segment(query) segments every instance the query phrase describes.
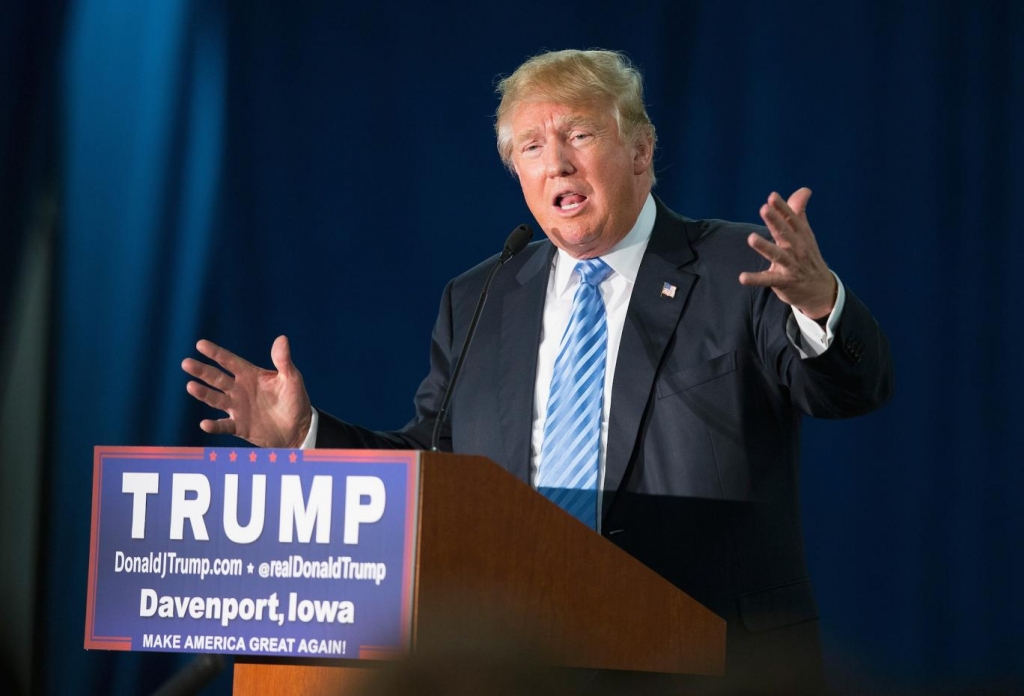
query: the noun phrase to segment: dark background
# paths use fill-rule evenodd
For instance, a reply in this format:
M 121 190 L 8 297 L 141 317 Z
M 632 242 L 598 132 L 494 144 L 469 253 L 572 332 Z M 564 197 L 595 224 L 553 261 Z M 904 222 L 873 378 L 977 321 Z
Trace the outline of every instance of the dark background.
M 657 194 L 683 215 L 753 221 L 768 192 L 814 188 L 809 214 L 827 261 L 873 310 L 892 342 L 897 380 L 895 400 L 876 415 L 844 422 L 805 422 L 802 482 L 807 546 L 832 680 L 841 690 L 904 693 L 1020 688 L 1024 683 L 1024 470 L 1014 426 L 1020 419 L 1022 314 L 1019 273 L 1024 247 L 1014 206 L 1023 196 L 1024 4 L 1007 1 L 732 2 L 702 1 L 485 4 L 82 0 L 7 0 L 0 15 L 0 310 L 3 405 L 0 476 L 3 658 L 17 694 L 148 694 L 183 661 L 175 656 L 84 652 L 83 635 L 93 445 L 223 445 L 197 429 L 207 412 L 187 396 L 179 363 L 203 336 L 267 366 L 274 336 L 287 334 L 316 406 L 374 428 L 398 427 L 412 415 L 411 395 L 427 368 L 428 337 L 445 280 L 498 250 L 509 230 L 530 218 L 517 185 L 497 159 L 492 128 L 495 79 L 541 49 L 603 47 L 625 50 L 646 74 L 648 108 L 659 133 Z M 226 675 L 211 692 L 230 692 Z

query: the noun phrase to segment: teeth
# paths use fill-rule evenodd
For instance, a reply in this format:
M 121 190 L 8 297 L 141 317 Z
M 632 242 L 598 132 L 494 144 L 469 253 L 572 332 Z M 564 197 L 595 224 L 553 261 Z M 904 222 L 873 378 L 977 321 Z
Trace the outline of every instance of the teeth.
M 579 207 L 581 203 L 573 203 L 569 204 L 564 204 L 560 206 L 561 209 L 565 211 L 571 210 Z

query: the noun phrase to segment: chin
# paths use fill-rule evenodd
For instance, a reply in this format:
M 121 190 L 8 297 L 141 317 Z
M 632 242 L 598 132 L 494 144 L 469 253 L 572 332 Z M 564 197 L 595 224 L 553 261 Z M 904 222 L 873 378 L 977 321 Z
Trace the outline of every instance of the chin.
M 557 238 L 561 240 L 564 245 L 572 248 L 593 246 L 600 238 L 600 233 L 588 228 L 582 229 L 575 227 L 568 228 L 564 225 L 564 221 L 560 221 L 562 224 L 555 223 L 551 228 L 555 230 Z
M 569 238 L 564 236 L 559 238 L 560 242 L 556 245 L 575 256 L 579 252 L 584 252 L 594 248 L 594 240 L 586 239 Z

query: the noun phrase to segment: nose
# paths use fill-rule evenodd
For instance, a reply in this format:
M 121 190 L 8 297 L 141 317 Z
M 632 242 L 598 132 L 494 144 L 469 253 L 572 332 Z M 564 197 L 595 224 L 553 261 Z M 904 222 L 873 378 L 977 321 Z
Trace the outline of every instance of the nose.
M 545 168 L 547 175 L 551 178 L 555 178 L 570 175 L 575 172 L 575 168 L 571 160 L 569 151 L 562 143 L 557 143 L 552 146 L 545 149 Z

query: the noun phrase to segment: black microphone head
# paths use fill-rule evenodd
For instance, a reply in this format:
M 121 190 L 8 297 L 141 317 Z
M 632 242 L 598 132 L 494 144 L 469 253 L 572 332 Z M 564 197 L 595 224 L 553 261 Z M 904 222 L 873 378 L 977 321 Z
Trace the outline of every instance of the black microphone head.
M 533 235 L 532 229 L 529 225 L 524 223 L 515 228 L 510 234 L 507 239 L 501 256 L 503 261 L 506 261 L 524 249 L 531 239 Z

